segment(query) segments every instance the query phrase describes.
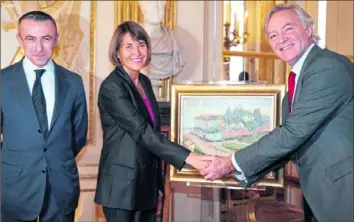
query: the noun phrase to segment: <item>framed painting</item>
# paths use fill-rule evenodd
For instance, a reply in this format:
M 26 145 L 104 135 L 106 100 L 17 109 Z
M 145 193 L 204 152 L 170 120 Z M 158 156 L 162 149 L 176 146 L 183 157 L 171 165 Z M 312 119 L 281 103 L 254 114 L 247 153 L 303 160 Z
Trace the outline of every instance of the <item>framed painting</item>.
M 94 100 L 95 94 L 94 90 L 95 56 L 95 41 L 96 5 L 96 1 L 1 1 L 1 44 L 7 45 L 7 50 L 3 50 L 1 56 L 2 59 L 1 64 L 1 68 L 20 61 L 24 55 L 24 51 L 19 45 L 16 39 L 17 29 L 17 24 L 19 17 L 28 12 L 34 10 L 40 10 L 51 15 L 56 21 L 59 34 L 59 41 L 57 47 L 54 49 L 53 58 L 55 62 L 72 71 L 82 76 L 86 94 L 87 104 L 89 117 L 88 144 L 94 144 L 94 128 L 95 117 L 94 111 L 95 104 Z
M 187 85 L 172 85 L 171 100 L 171 130 L 170 137 L 171 141 L 175 142 L 197 153 L 205 155 L 212 155 L 229 156 L 255 142 L 281 124 L 282 115 L 281 106 L 282 100 L 285 94 L 286 86 L 282 85 L 238 84 L 221 85 L 217 84 L 201 84 Z M 170 181 L 180 181 L 212 185 L 231 186 L 241 186 L 235 178 L 233 174 L 217 180 L 211 181 L 204 180 L 203 176 L 195 169 L 187 165 L 180 171 L 171 166 L 170 169 Z M 254 186 L 260 187 L 269 186 L 278 187 L 282 187 L 283 183 L 284 169 L 277 170 L 279 171 L 269 173 Z

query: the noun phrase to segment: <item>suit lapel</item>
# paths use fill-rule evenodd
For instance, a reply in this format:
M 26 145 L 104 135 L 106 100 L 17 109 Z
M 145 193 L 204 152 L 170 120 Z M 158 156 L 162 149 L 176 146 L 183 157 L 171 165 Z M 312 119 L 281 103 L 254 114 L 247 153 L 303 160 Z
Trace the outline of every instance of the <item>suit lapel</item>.
M 129 76 L 122 67 L 117 67 L 116 69 L 116 73 L 127 82 L 131 89 L 133 93 L 132 98 L 137 102 L 139 107 L 142 111 L 143 114 L 146 120 L 147 119 L 153 127 L 154 126 L 150 116 L 143 100 L 133 82 Z M 141 83 L 142 83 L 146 94 L 146 85 L 143 80 Z M 139 79 L 141 81 L 141 75 Z
M 11 76 L 12 78 L 12 86 L 15 98 L 16 97 L 17 97 L 19 102 L 22 106 L 24 111 L 24 115 L 29 115 L 28 121 L 31 121 L 33 125 L 39 128 L 39 124 L 32 101 L 32 100 L 25 73 L 22 62 L 23 62 L 23 58 L 22 60 L 14 65 L 15 67 L 13 72 Z
M 145 77 L 141 75 L 140 74 L 140 78 L 139 78 L 144 89 L 146 95 L 150 103 L 154 117 L 154 125 L 156 129 L 159 129 L 159 123 L 160 125 L 159 118 L 159 114 L 158 105 L 153 91 L 151 85 L 148 84 L 147 79 L 148 77 L 143 78 Z M 149 114 L 150 120 L 151 118 Z
M 67 93 L 69 89 L 69 83 L 68 83 L 66 78 L 65 71 L 59 66 L 55 63 L 54 62 L 55 82 L 55 104 L 52 118 L 51 123 L 50 130 L 48 135 L 49 137 L 50 132 L 57 120 L 61 110 L 62 110 L 65 101 L 67 96 Z
M 300 90 L 301 92 L 302 86 L 302 81 L 304 77 L 305 75 L 306 77 L 306 72 L 305 72 L 307 68 L 317 56 L 318 53 L 321 52 L 322 49 L 316 45 L 314 45 L 314 46 L 310 51 L 305 60 L 300 72 L 301 73 L 297 83 L 296 89 L 293 101 L 293 103 L 297 102 L 299 95 L 298 97 Z

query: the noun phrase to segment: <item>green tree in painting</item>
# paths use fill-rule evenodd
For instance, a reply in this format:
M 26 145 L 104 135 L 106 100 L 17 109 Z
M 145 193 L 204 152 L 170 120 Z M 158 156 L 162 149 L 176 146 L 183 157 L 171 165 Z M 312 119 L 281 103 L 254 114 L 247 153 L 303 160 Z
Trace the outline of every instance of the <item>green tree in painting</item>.
M 252 138 L 255 138 L 255 130 L 259 125 L 255 119 L 255 117 L 251 114 L 253 113 L 249 113 L 245 115 L 244 115 L 242 119 L 242 121 L 246 129 L 252 133 Z
M 260 124 L 264 125 L 271 124 L 271 119 L 269 115 L 262 115 L 262 123 Z
M 232 124 L 234 124 L 234 125 L 239 123 L 242 122 L 242 118 L 243 118 L 245 111 L 241 108 L 237 107 L 233 109 L 232 114 Z
M 262 115 L 261 110 L 260 108 L 257 108 L 252 111 L 250 111 L 246 110 L 241 107 L 234 107 L 232 110 L 229 106 L 227 108 L 224 115 L 224 127 L 228 129 L 234 129 L 236 125 L 243 124 L 243 125 L 247 130 L 251 132 L 252 136 L 252 138 L 255 138 L 255 130 L 259 127 L 268 124 L 270 124 L 271 119 L 270 119 L 269 115 Z M 213 129 L 212 131 L 214 132 L 217 130 Z
M 260 108 L 256 108 L 253 112 L 253 115 L 254 119 L 258 126 L 262 125 L 262 118 L 263 120 L 262 115 L 260 111 Z
M 232 112 L 230 107 L 227 107 L 226 111 L 224 115 L 224 124 L 226 128 L 230 128 L 230 127 L 232 123 Z

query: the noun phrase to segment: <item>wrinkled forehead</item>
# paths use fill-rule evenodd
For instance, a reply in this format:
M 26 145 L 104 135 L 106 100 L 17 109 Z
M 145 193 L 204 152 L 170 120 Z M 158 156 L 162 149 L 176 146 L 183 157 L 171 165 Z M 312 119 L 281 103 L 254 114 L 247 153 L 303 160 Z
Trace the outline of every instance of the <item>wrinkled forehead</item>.
M 289 9 L 286 9 L 273 13 L 268 22 L 268 24 L 281 23 L 287 23 L 290 21 L 294 21 L 292 22 L 296 23 L 300 22 L 300 19 L 298 15 L 294 10 Z
M 301 24 L 301 21 L 295 11 L 288 9 L 280 11 L 279 11 L 272 14 L 268 21 L 268 23 L 266 26 L 266 33 L 268 33 L 274 31 L 274 29 L 281 29 L 285 26 L 289 24 L 294 24 L 298 25 Z

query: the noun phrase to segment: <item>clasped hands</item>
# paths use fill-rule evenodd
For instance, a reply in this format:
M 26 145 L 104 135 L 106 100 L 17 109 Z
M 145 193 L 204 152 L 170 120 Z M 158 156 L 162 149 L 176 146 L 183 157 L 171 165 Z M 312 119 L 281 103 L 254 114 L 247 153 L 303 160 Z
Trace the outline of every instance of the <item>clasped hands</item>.
M 195 153 L 192 152 L 186 159 L 186 163 L 192 166 L 198 170 L 200 171 L 201 175 L 203 175 L 206 180 L 214 180 L 220 178 L 224 176 L 232 173 L 236 170 L 232 162 L 231 156 L 224 157 L 220 156 L 199 155 Z

